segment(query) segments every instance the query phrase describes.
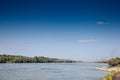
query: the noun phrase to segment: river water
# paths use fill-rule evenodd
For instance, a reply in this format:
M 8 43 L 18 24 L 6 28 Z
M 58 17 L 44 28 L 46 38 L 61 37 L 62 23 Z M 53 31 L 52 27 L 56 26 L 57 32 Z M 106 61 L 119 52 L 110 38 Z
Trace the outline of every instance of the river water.
M 104 71 L 96 70 L 96 67 L 105 66 L 107 66 L 107 64 L 103 63 L 21 63 L 19 64 L 0 64 L 0 80 L 101 80 L 103 76 L 107 73 Z

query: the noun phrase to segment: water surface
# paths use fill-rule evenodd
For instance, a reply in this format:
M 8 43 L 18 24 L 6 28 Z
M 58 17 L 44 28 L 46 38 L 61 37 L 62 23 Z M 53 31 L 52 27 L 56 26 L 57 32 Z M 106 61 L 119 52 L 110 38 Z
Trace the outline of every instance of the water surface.
M 102 78 L 106 73 L 106 72 L 98 70 L 96 70 L 96 67 L 105 66 L 107 66 L 107 64 L 103 63 L 23 63 L 19 64 L 0 64 L 0 80 L 101 80 Z

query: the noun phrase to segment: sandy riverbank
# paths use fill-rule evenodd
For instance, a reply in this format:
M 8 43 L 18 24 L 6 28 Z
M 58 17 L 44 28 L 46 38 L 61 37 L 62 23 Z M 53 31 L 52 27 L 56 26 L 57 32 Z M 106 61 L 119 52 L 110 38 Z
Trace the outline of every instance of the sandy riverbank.
M 120 67 L 114 67 L 110 68 L 104 67 L 99 67 L 95 69 L 106 71 L 120 71 Z

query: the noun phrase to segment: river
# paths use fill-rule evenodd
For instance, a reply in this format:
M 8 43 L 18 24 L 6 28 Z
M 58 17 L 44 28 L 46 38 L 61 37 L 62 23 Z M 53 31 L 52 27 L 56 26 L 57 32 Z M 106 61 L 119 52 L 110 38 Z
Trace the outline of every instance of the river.
M 96 67 L 105 66 L 107 66 L 107 64 L 103 63 L 20 63 L 18 64 L 0 64 L 0 80 L 101 80 L 104 76 L 107 73 L 104 71 L 96 70 Z

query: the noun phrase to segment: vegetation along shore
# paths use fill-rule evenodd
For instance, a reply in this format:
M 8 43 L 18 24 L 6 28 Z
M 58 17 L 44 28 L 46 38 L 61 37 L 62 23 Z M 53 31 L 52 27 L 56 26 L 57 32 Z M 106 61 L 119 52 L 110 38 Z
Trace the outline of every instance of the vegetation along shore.
M 109 64 L 108 68 L 104 67 L 98 68 L 96 69 L 103 70 L 108 71 L 108 72 L 102 80 L 112 80 L 113 76 L 118 72 L 120 72 L 120 58 L 116 57 L 118 58 L 113 58 L 109 60 L 108 59 L 108 64 Z
M 4 54 L 0 55 L 0 63 L 68 63 L 77 62 L 73 60 L 63 59 L 52 58 L 40 56 L 30 57 L 23 56 L 17 55 L 9 55 Z

